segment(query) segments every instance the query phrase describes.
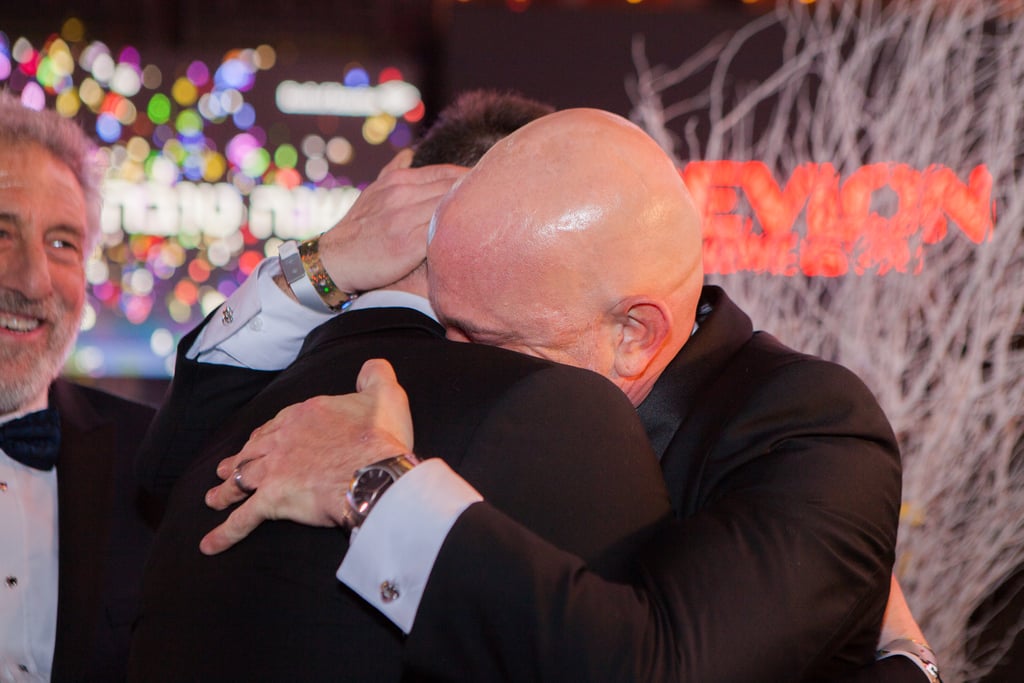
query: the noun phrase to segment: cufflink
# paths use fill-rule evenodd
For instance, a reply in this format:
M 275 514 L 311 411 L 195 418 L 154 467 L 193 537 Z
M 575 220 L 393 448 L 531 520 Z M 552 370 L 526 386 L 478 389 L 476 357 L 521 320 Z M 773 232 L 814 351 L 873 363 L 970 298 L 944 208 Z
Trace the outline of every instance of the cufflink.
M 397 584 L 390 581 L 381 582 L 380 591 L 381 600 L 385 603 L 389 603 L 399 598 L 400 594 Z

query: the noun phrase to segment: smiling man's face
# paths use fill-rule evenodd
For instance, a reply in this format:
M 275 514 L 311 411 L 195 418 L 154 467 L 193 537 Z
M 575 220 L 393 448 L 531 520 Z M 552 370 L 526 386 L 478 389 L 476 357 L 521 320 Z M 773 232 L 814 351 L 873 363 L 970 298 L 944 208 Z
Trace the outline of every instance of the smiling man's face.
M 72 171 L 41 146 L 29 143 L 0 146 L 0 415 L 18 410 L 45 407 L 45 390 L 59 372 L 79 328 L 85 293 L 84 263 L 85 259 L 87 210 L 83 192 Z

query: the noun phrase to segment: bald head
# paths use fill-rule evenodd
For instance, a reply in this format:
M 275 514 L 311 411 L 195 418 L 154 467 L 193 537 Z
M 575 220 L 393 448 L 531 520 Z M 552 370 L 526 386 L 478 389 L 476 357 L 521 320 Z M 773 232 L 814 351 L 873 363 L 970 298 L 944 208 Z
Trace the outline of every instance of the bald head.
M 598 110 L 577 109 L 558 112 L 533 122 L 494 146 L 443 200 L 435 216 L 434 232 L 428 252 L 432 299 L 441 318 L 454 328 L 453 336 L 496 344 L 589 368 L 609 377 L 639 403 L 663 368 L 689 336 L 702 280 L 700 227 L 697 213 L 674 165 L 652 139 L 627 120 Z

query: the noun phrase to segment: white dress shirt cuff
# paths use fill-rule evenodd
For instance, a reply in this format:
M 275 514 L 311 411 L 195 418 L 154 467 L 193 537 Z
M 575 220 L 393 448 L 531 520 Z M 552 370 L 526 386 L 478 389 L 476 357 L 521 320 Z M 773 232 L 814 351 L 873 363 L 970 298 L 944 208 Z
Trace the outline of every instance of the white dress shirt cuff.
M 281 272 L 278 257 L 271 257 L 263 260 L 245 282 L 222 305 L 201 332 L 186 356 L 204 363 L 213 363 L 262 370 L 279 370 L 288 366 L 297 356 L 307 333 L 337 314 L 309 309 L 291 298 L 280 289 L 272 278 Z
M 430 574 L 444 540 L 461 513 L 472 504 L 483 500 L 481 495 L 459 476 L 442 460 L 434 458 L 425 461 L 400 478 L 380 499 L 361 527 L 353 533 L 349 549 L 337 573 L 337 578 L 356 592 L 406 633 L 410 632 Z

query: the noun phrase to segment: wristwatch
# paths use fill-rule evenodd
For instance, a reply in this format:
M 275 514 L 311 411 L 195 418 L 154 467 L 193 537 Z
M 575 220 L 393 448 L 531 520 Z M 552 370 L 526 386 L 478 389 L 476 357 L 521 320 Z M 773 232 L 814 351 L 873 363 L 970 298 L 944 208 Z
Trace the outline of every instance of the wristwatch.
M 350 531 L 360 526 L 379 499 L 390 486 L 420 462 L 413 453 L 404 453 L 371 464 L 356 471 L 346 494 L 347 508 L 344 525 Z
M 308 276 L 296 241 L 290 240 L 282 243 L 278 250 L 280 266 L 285 279 L 300 303 L 307 308 L 320 311 L 330 311 L 329 307 L 321 298 Z
M 894 656 L 902 656 L 911 660 L 925 675 L 930 683 L 942 683 L 939 670 L 934 652 L 927 644 L 907 638 L 902 638 L 890 642 L 878 650 L 876 656 L 878 660 Z

